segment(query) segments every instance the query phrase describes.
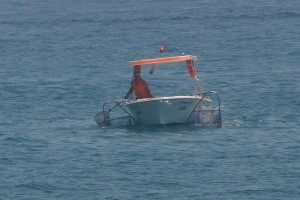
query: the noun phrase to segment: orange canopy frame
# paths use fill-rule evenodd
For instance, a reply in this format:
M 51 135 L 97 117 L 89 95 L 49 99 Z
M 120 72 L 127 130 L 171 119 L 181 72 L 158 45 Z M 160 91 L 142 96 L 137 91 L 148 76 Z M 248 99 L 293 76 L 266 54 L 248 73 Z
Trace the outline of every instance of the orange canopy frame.
M 130 61 L 129 64 L 131 66 L 137 66 L 148 65 L 155 64 L 168 63 L 184 61 L 190 61 L 197 60 L 197 58 L 196 56 L 188 55 L 184 55 L 182 56 L 166 57 L 150 59 L 138 60 L 134 61 Z

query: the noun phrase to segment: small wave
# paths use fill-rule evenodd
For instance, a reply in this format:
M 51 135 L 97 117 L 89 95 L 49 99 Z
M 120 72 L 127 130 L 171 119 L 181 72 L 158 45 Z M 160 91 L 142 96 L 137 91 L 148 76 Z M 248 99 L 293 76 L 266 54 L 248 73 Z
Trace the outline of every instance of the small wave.
M 32 182 L 34 183 L 25 183 L 17 185 L 14 187 L 21 188 L 27 188 L 39 190 L 47 191 L 49 192 L 54 190 L 57 189 L 57 188 L 51 185 L 47 184 L 36 183 Z
M 12 160 L 6 157 L 2 157 L 4 158 L 0 158 L 1 163 L 12 163 Z
M 272 18 L 277 18 L 277 19 L 281 18 L 279 19 L 286 18 L 298 18 L 300 17 L 300 13 L 290 12 L 280 12 L 275 14 L 274 15 L 273 13 Z
M 21 136 L 12 137 L 14 136 L 9 136 L 3 139 L 3 140 L 7 142 L 13 142 L 14 143 L 30 141 L 29 139 Z
M 246 117 L 245 118 L 244 116 L 239 119 L 227 120 L 222 120 L 222 127 L 244 127 L 255 126 L 263 123 L 264 122 L 260 119 L 250 119 Z
M 271 14 L 256 14 L 258 15 L 252 14 L 243 14 L 222 16 L 222 19 L 225 20 L 249 20 L 253 19 L 257 20 L 262 19 L 278 19 L 295 18 L 299 18 L 300 16 L 300 14 L 299 13 L 291 12 L 277 12 L 279 13 Z M 221 18 L 221 16 L 217 16 L 217 18 Z
M 241 120 L 235 119 L 236 120 L 226 121 L 227 120 L 222 121 L 222 126 L 225 127 L 242 127 L 246 126 L 246 122 L 245 122 Z
M 294 51 L 287 54 L 289 56 L 300 56 L 300 50 L 296 51 Z
M 176 16 L 174 17 L 164 18 L 161 20 L 175 21 L 188 20 L 192 18 L 188 16 Z
M 134 19 L 134 21 L 140 21 L 144 22 L 155 21 L 176 21 L 187 20 L 191 18 L 188 16 L 181 16 L 165 17 L 155 17 L 151 16 L 153 17 L 143 17 Z
M 69 22 L 74 23 L 89 23 L 100 22 L 92 18 L 84 18 L 80 19 L 72 18 L 74 19 L 70 19 Z
M 14 142 L 19 142 L 20 140 L 14 137 L 7 137 L 3 140 L 5 141 Z
M 2 126 L 13 125 L 13 122 L 11 121 L 3 121 L 5 122 L 1 122 L 0 125 Z M 1 136 L 3 134 L 1 133 L 0 133 Z
M 241 20 L 256 19 L 260 19 L 266 17 L 264 16 L 254 15 L 244 14 L 238 14 L 240 15 L 235 15 L 219 16 L 215 17 L 223 20 Z

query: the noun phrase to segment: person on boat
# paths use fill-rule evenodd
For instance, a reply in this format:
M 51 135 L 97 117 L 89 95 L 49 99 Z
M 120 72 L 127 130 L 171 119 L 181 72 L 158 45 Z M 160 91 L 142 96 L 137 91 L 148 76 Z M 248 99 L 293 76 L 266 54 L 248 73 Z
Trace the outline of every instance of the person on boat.
M 129 99 L 127 98 L 132 94 L 133 90 L 136 96 L 136 99 L 151 98 L 154 96 L 150 93 L 150 90 L 147 83 L 144 79 L 141 78 L 141 67 L 139 66 L 135 66 L 134 69 L 134 77 L 131 82 L 131 86 L 126 96 L 125 95 L 125 99 Z

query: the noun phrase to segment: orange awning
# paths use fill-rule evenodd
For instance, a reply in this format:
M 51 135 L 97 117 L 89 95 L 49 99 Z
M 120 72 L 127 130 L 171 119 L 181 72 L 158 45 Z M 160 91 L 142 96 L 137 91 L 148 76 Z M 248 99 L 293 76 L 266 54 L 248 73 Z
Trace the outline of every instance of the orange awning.
M 134 66 L 141 65 L 139 66 L 146 65 L 154 64 L 167 63 L 178 62 L 182 61 L 193 60 L 197 60 L 197 58 L 196 56 L 188 55 L 184 55 L 184 56 L 166 57 L 150 59 L 138 60 L 134 61 L 130 61 L 129 64 L 130 66 Z

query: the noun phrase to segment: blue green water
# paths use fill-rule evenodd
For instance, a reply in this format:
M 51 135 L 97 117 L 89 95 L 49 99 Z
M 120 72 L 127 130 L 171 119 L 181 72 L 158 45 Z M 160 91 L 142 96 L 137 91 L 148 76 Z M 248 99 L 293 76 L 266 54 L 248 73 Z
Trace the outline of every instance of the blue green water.
M 52 0 L 40 1 L 0 0 L 0 7 L 0 176 L 0 199 L 231 199 L 300 199 L 300 102 L 300 4 L 297 0 L 277 1 L 217 1 L 143 0 L 139 1 L 127 0 L 104 1 Z M 197 67 L 203 89 L 218 90 L 222 104 L 223 128 L 214 128 L 187 126 L 148 127 L 108 129 L 98 128 L 93 119 L 94 115 L 99 112 L 104 101 L 124 97 L 129 88 L 132 72 L 128 66 L 130 60 L 159 56 L 159 45 L 165 45 L 165 56 L 174 56 L 183 53 L 200 57 Z M 164 94 L 175 89 L 182 93 L 192 92 L 193 88 L 175 76 L 185 74 L 174 70 L 170 72 L 164 69 L 150 76 L 145 74 L 154 95 Z M 158 73 L 162 76 L 163 86 L 156 83 Z

